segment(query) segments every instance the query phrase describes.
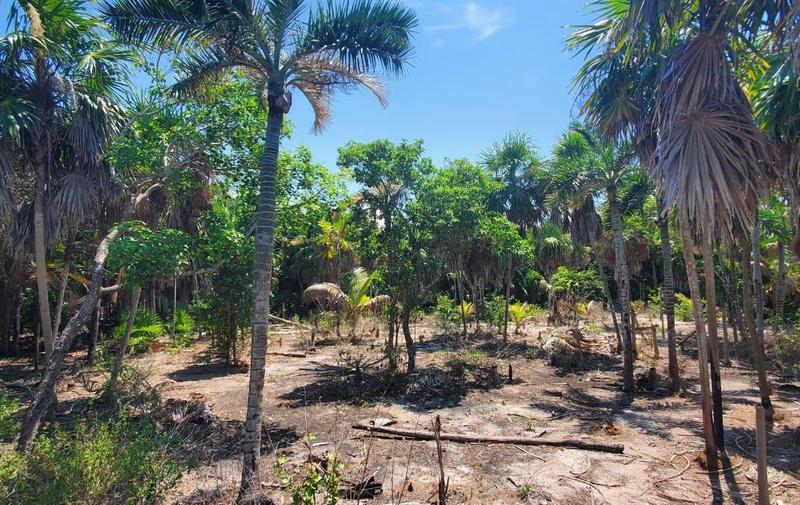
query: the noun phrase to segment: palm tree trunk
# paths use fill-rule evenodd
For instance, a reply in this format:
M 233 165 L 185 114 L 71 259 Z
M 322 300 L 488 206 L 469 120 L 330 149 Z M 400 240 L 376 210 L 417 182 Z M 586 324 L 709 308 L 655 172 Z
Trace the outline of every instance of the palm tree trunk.
M 113 392 L 116 383 L 122 371 L 129 340 L 135 322 L 135 318 L 137 313 L 142 289 L 140 285 L 136 284 L 132 289 L 129 312 L 126 328 L 119 348 L 116 362 L 109 381 L 106 387 L 106 391 Z
M 64 300 L 69 277 L 71 259 L 70 248 L 68 244 L 65 248 L 64 257 L 64 262 L 60 282 L 58 296 L 56 304 L 56 311 L 55 316 L 53 319 L 53 326 L 52 331 L 53 335 L 57 335 L 59 331 L 61 323 Z
M 682 246 L 693 310 L 693 314 L 698 344 L 698 358 L 702 404 L 702 418 L 706 457 L 710 468 L 716 468 L 717 456 L 717 449 L 712 416 L 712 401 L 710 387 L 709 363 L 706 330 L 702 306 L 699 283 L 696 270 L 694 252 L 694 241 L 684 216 L 679 220 L 682 237 Z
M 753 286 L 755 309 L 756 335 L 763 341 L 765 320 L 764 317 L 764 297 L 763 278 L 761 264 L 761 254 L 760 223 L 758 217 L 756 216 L 753 233 L 752 252 L 753 266 L 752 264 L 753 278 Z
M 462 273 L 459 268 L 457 272 L 456 285 L 457 295 L 463 326 L 463 331 L 462 336 L 465 340 L 467 336 L 467 326 L 465 310 L 464 303 L 464 292 L 462 280 Z
M 503 339 L 506 343 L 508 335 L 509 307 L 510 292 L 511 288 L 513 273 L 513 262 L 509 260 L 508 270 L 506 276 L 505 303 L 504 314 Z
M 721 317 L 723 338 L 722 357 L 723 362 L 726 366 L 730 366 L 731 362 L 730 352 L 729 323 L 728 318 L 729 311 L 724 302 L 723 305 L 720 309 Z
M 740 259 L 742 274 L 742 310 L 744 321 L 744 325 L 742 334 L 743 340 L 748 340 L 751 345 L 751 350 L 754 348 L 752 342 L 756 334 L 756 325 L 753 310 L 753 275 L 751 259 L 752 247 L 750 240 L 745 240 L 742 249 Z
M 779 321 L 783 321 L 786 290 L 786 272 L 785 249 L 785 245 L 782 239 L 779 239 L 777 244 L 778 266 L 778 274 L 775 287 L 775 314 Z
M 274 103 L 270 103 L 265 142 L 261 163 L 259 182 L 259 198 L 255 221 L 255 247 L 253 265 L 253 292 L 254 300 L 252 320 L 252 337 L 247 406 L 242 445 L 243 461 L 241 484 L 237 501 L 242 502 L 256 498 L 262 495 L 261 479 L 259 474 L 261 454 L 262 406 L 269 324 L 270 298 L 276 212 L 276 189 L 275 185 L 280 136 L 284 114 L 281 108 Z
M 17 296 L 15 312 L 14 332 L 12 346 L 13 357 L 19 356 L 19 343 L 22 331 L 22 322 L 21 311 L 24 298 L 24 292 L 21 288 Z
M 402 328 L 404 336 L 407 354 L 408 358 L 407 371 L 409 374 L 414 372 L 415 368 L 415 357 L 416 353 L 413 338 L 410 329 L 411 304 L 406 302 L 403 306 L 402 317 Z
M 611 315 L 617 341 L 617 348 L 618 352 L 621 352 L 624 346 L 622 340 L 622 336 L 619 324 L 617 318 L 617 313 L 609 284 L 608 278 L 605 272 L 605 263 L 597 256 L 598 268 L 598 272 L 603 286 L 604 294 L 606 298 Z
M 46 258 L 45 231 L 45 186 L 46 168 L 44 159 L 38 159 L 43 155 L 39 155 L 36 160 L 35 179 L 34 212 L 34 248 L 35 266 L 39 314 L 45 345 L 46 360 L 49 361 L 53 351 L 54 339 L 52 328 L 52 321 L 49 300 L 48 280 Z
M 623 391 L 633 393 L 635 389 L 634 378 L 634 354 L 633 333 L 630 300 L 630 290 L 629 279 L 624 247 L 622 222 L 617 202 L 615 188 L 608 188 L 608 201 L 611 223 L 613 231 L 613 237 L 615 252 L 615 272 L 622 317 L 622 323 L 624 340 L 623 369 Z
M 95 352 L 98 340 L 101 319 L 102 305 L 101 299 L 98 300 L 94 309 L 92 319 L 92 324 L 89 341 L 87 348 L 87 363 L 89 367 L 93 365 L 94 352 Z
M 394 298 L 392 298 L 389 313 L 389 326 L 388 339 L 385 353 L 387 358 L 389 371 L 394 372 L 397 368 L 397 355 L 395 351 L 396 346 L 395 343 L 398 339 L 397 330 L 397 325 L 398 313 L 397 304 Z
M 669 232 L 669 222 L 663 207 L 663 203 L 659 197 L 659 217 L 658 221 L 661 244 L 662 260 L 664 281 L 662 295 L 662 311 L 666 317 L 667 323 L 668 367 L 670 379 L 670 390 L 674 393 L 680 391 L 680 375 L 677 352 L 674 305 L 675 301 L 675 288 L 670 237 Z
M 706 230 L 703 235 L 703 247 L 704 269 L 706 300 L 707 323 L 708 329 L 707 335 L 709 347 L 710 370 L 713 410 L 712 418 L 714 425 L 714 431 L 717 448 L 721 451 L 725 451 L 724 429 L 719 351 L 719 341 L 717 321 L 716 278 L 714 266 L 713 236 L 711 231 Z
M 770 397 L 770 388 L 766 373 L 764 343 L 764 321 L 763 300 L 764 296 L 763 281 L 761 272 L 760 225 L 757 210 L 756 212 L 753 233 L 752 253 L 753 265 L 752 270 L 754 291 L 756 300 L 756 333 L 751 339 L 754 363 L 755 363 L 759 380 L 759 387 L 762 405 L 767 419 L 771 421 L 774 411 Z
M 110 244 L 120 235 L 119 229 L 115 228 L 105 236 L 96 250 L 89 289 L 79 310 L 69 321 L 55 343 L 53 355 L 46 367 L 43 377 L 23 418 L 20 434 L 17 444 L 17 451 L 25 451 L 35 436 L 48 406 L 52 404 L 55 396 L 54 388 L 64 360 L 69 352 L 70 348 L 75 337 L 82 329 L 86 321 L 94 309 L 101 294 L 101 289 L 105 273 L 104 266 Z

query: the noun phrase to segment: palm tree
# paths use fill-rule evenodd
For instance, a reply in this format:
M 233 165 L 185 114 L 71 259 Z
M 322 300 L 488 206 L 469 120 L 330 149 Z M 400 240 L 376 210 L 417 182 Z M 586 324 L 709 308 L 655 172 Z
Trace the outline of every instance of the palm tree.
M 765 161 L 770 159 L 762 134 L 755 126 L 749 103 L 730 64 L 735 51 L 732 41 L 741 39 L 739 12 L 722 2 L 701 2 L 701 6 L 691 16 L 685 31 L 686 36 L 670 53 L 664 66 L 655 96 L 657 107 L 655 120 L 660 134 L 654 170 L 667 206 L 677 205 L 682 232 L 684 252 L 694 305 L 700 306 L 700 295 L 693 266 L 695 231 L 701 238 L 705 273 L 709 360 L 700 352 L 701 373 L 711 381 L 713 412 L 704 414 L 707 458 L 712 466 L 717 464 L 717 450 L 724 450 L 724 434 L 719 364 L 713 242 L 717 236 L 731 236 L 737 223 L 752 231 L 758 196 L 764 192 L 767 181 L 773 178 Z M 700 327 L 702 321 L 696 320 L 698 338 L 706 336 Z M 706 397 L 703 405 L 708 405 L 707 386 L 701 383 Z M 709 417 L 713 426 L 706 426 Z
M 532 139 L 524 132 L 511 132 L 502 141 L 494 144 L 482 153 L 482 164 L 493 173 L 502 186 L 493 197 L 491 203 L 495 210 L 504 212 L 510 221 L 514 223 L 523 231 L 536 225 L 544 215 L 541 179 L 540 175 L 544 162 L 537 151 Z
M 581 111 L 587 121 L 609 139 L 625 139 L 631 142 L 645 171 L 651 165 L 657 142 L 657 133 L 654 127 L 655 106 L 654 93 L 664 59 L 661 52 L 674 44 L 680 29 L 684 6 L 680 0 L 659 2 L 618 2 L 611 0 L 596 0 L 590 3 L 598 19 L 592 24 L 577 27 L 568 40 L 568 46 L 587 57 L 574 80 L 574 87 L 582 99 Z M 679 391 L 680 377 L 677 360 L 674 306 L 675 284 L 671 254 L 662 254 L 664 275 L 662 306 L 667 319 L 667 332 L 669 371 L 672 392 Z M 670 244 L 667 215 L 669 207 L 659 205 L 659 225 L 663 253 Z
M 379 271 L 369 274 L 361 267 L 357 267 L 348 276 L 347 291 L 343 290 L 338 284 L 324 282 L 311 285 L 304 290 L 302 299 L 304 304 L 316 303 L 333 311 L 338 319 L 343 317 L 350 325 L 349 336 L 354 340 L 358 323 L 363 315 L 370 310 L 375 311 L 390 301 L 388 295 L 378 295 L 374 297 L 369 296 L 369 292 Z
M 322 260 L 328 264 L 333 266 L 332 271 L 335 283 L 341 283 L 341 270 L 345 257 L 352 257 L 354 252 L 353 245 L 346 237 L 347 227 L 349 220 L 349 215 L 345 213 L 335 212 L 330 221 L 326 220 L 319 221 L 320 233 L 315 237 L 314 241 Z
M 127 40 L 151 43 L 168 49 L 175 44 L 184 52 L 179 79 L 171 88 L 179 97 L 200 92 L 207 82 L 235 68 L 242 68 L 253 80 L 253 86 L 264 98 L 269 111 L 259 177 L 260 193 L 255 221 L 255 251 L 253 269 L 254 300 L 250 378 L 243 447 L 243 472 L 238 502 L 261 500 L 262 493 L 259 475 L 262 395 L 268 329 L 275 216 L 275 178 L 282 124 L 292 105 L 292 88 L 307 98 L 315 113 L 315 130 L 322 130 L 331 117 L 331 99 L 335 91 L 366 88 L 385 104 L 384 87 L 370 73 L 378 69 L 397 75 L 403 72 L 411 55 L 411 33 L 418 23 L 412 10 L 387 0 L 366 0 L 336 4 L 330 0 L 309 11 L 306 0 L 258 0 L 251 2 L 168 0 L 118 0 L 102 8 L 114 31 Z
M 106 38 L 98 20 L 88 14 L 83 1 L 18 0 L 12 4 L 11 17 L 12 31 L 0 40 L 0 138 L 3 169 L 19 162 L 34 182 L 32 202 L 22 206 L 14 219 L 9 237 L 20 253 L 33 248 L 34 254 L 39 313 L 47 358 L 52 355 L 54 344 L 54 323 L 51 312 L 47 282 L 47 248 L 64 236 L 68 226 L 79 225 L 110 187 L 110 172 L 102 160 L 103 150 L 121 126 L 122 110 L 114 101 L 127 77 L 125 65 L 131 54 Z
M 613 234 L 614 256 L 614 270 L 621 313 L 624 369 L 623 373 L 624 391 L 630 393 L 634 391 L 634 332 L 630 302 L 630 279 L 625 250 L 622 217 L 619 205 L 619 192 L 623 180 L 633 167 L 633 154 L 628 144 L 616 145 L 603 141 L 593 132 L 575 126 L 563 134 L 557 146 L 554 164 L 554 193 L 568 199 L 570 208 L 582 208 L 601 193 L 605 196 L 608 208 L 610 225 Z M 596 243 L 599 236 L 599 223 L 593 218 L 592 231 L 586 234 Z

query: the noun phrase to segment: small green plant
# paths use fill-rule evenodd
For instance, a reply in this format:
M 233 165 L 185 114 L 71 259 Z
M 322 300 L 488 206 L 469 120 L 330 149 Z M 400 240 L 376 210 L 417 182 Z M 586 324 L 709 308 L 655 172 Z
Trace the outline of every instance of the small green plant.
M 195 325 L 193 320 L 186 310 L 180 309 L 175 314 L 172 329 L 170 336 L 170 350 L 176 350 L 188 347 L 191 345 Z
M 532 317 L 534 310 L 532 306 L 526 302 L 521 303 L 517 302 L 509 305 L 509 320 L 515 324 L 515 333 L 519 333 L 520 325 Z
M 274 467 L 282 483 L 290 493 L 293 505 L 314 505 L 318 503 L 317 497 L 321 494 L 322 502 L 326 505 L 336 505 L 339 501 L 339 488 L 343 466 L 335 452 L 329 452 L 324 460 L 319 460 L 309 455 L 308 460 L 297 472 L 293 472 L 286 468 L 287 456 L 282 454 L 278 456 Z M 308 446 L 314 439 L 314 435 L 310 434 L 305 437 L 305 442 Z
M 160 317 L 156 314 L 147 310 L 138 310 L 134 322 L 128 345 L 131 352 L 144 352 L 152 344 L 157 342 L 160 336 L 164 334 L 164 325 Z M 115 327 L 112 334 L 115 339 L 121 339 L 124 335 L 126 328 L 127 315 L 123 315 L 121 323 Z
M 522 501 L 527 501 L 531 496 L 533 492 L 533 488 L 531 484 L 526 483 L 519 486 L 517 491 L 518 497 Z
M 0 397 L 0 441 L 6 441 L 12 439 L 18 434 L 20 425 L 19 415 L 20 409 L 20 405 L 18 400 L 3 393 Z

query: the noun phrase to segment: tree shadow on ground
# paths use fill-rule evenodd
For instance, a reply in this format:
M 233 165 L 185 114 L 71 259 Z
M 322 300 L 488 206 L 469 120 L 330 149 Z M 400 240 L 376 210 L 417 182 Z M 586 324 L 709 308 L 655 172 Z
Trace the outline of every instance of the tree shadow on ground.
M 242 454 L 241 444 L 244 430 L 242 421 L 221 419 L 209 411 L 203 411 L 204 404 L 198 401 L 170 399 L 157 412 L 159 422 L 167 429 L 183 438 L 179 451 L 182 457 L 189 458 L 200 464 L 208 464 Z M 262 427 L 261 454 L 270 454 L 288 446 L 300 439 L 301 435 L 293 428 L 283 427 L 276 423 L 264 423 Z M 203 415 L 196 415 L 199 411 Z
M 441 364 L 431 364 L 418 369 L 412 374 L 394 374 L 384 370 L 355 370 L 351 367 L 314 362 L 315 368 L 304 370 L 313 372 L 315 380 L 280 396 L 289 408 L 300 408 L 312 403 L 342 403 L 359 406 L 367 402 L 384 402 L 400 404 L 413 411 L 425 412 L 459 405 L 470 391 L 499 389 L 506 383 L 505 377 L 498 372 L 497 364 L 489 360 L 475 359 L 463 359 L 457 356 L 450 356 Z
M 613 372 L 617 374 L 622 374 L 622 365 L 620 357 L 586 351 L 581 353 L 573 350 L 560 349 L 543 356 L 549 356 L 550 366 L 555 367 L 555 374 L 560 377 L 566 377 L 573 374 L 583 373 L 589 371 Z
M 182 369 L 168 373 L 167 377 L 177 382 L 189 382 L 211 380 L 221 377 L 237 374 L 242 374 L 247 372 L 247 368 L 245 367 L 221 363 L 193 363 Z

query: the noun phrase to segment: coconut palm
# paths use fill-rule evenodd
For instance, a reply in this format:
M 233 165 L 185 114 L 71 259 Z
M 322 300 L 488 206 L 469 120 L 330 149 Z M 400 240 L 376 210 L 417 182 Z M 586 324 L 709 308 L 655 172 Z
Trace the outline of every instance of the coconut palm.
M 102 161 L 103 150 L 121 126 L 122 110 L 116 103 L 116 97 L 127 77 L 125 66 L 130 54 L 106 37 L 98 20 L 88 14 L 83 1 L 18 0 L 11 5 L 11 32 L 0 39 L 0 141 L 2 186 L 8 186 L 13 164 L 22 164 L 25 173 L 35 183 L 31 202 L 18 202 L 19 210 L 14 217 L 8 237 L 21 254 L 33 249 L 36 271 L 39 313 L 48 360 L 53 351 L 54 331 L 47 285 L 47 248 L 60 240 L 68 228 L 80 224 L 111 186 L 108 167 Z M 8 193 L 0 189 L 0 200 L 7 201 Z
M 186 0 L 119 0 L 105 6 L 103 10 L 113 29 L 124 39 L 149 43 L 169 48 L 176 46 L 183 51 L 181 72 L 172 90 L 179 96 L 200 92 L 206 83 L 233 68 L 241 68 L 252 77 L 254 89 L 262 95 L 269 109 L 264 148 L 260 170 L 260 193 L 255 223 L 254 302 L 250 383 L 243 449 L 243 470 L 239 501 L 258 500 L 262 494 L 259 476 L 262 395 L 268 326 L 275 215 L 275 177 L 281 130 L 285 115 L 291 110 L 293 89 L 305 96 L 314 111 L 316 130 L 321 130 L 331 118 L 331 99 L 335 91 L 366 88 L 385 104 L 384 86 L 370 73 L 379 69 L 395 75 L 403 73 L 411 53 L 411 33 L 418 23 L 413 11 L 396 3 L 384 0 L 366 0 L 342 3 L 326 2 L 311 10 L 305 0 L 258 0 L 251 2 L 208 0 L 198 2 Z
M 377 275 L 377 270 L 370 275 L 361 266 L 351 271 L 348 277 L 348 288 L 345 292 L 339 285 L 331 283 L 321 283 L 313 284 L 304 290 L 302 300 L 304 304 L 316 303 L 334 312 L 337 318 L 337 337 L 338 335 L 338 320 L 343 317 L 350 325 L 349 337 L 354 338 L 358 323 L 363 315 L 370 311 L 375 312 L 390 301 L 388 295 L 369 296 L 369 292 Z

